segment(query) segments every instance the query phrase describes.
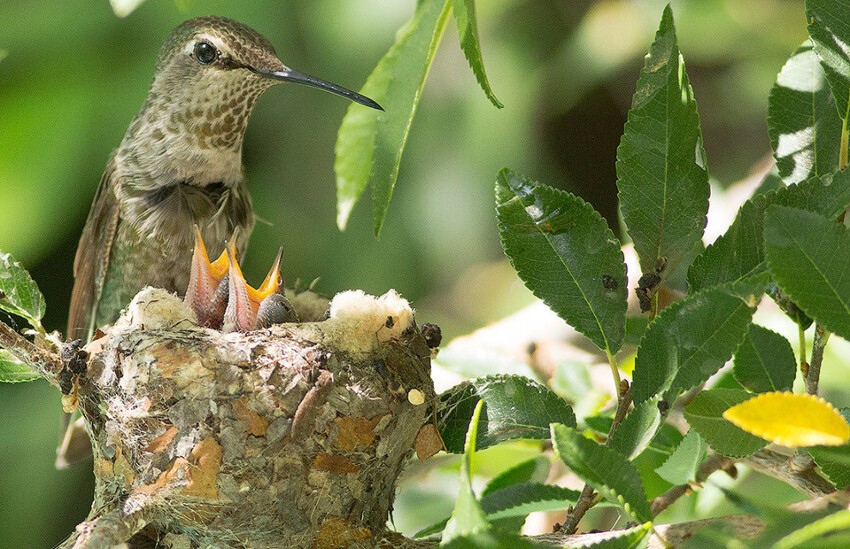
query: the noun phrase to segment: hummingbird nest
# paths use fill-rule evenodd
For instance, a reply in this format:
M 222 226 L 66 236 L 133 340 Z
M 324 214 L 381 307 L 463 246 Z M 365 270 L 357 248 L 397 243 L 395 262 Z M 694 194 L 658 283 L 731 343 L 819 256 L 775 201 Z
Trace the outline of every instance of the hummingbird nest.
M 178 298 L 163 290 L 148 288 L 139 293 L 118 322 L 88 347 L 87 368 L 74 382 L 79 408 L 86 420 L 94 451 L 95 497 L 90 516 L 61 547 L 100 548 L 126 543 L 128 547 L 182 547 L 319 548 L 397 546 L 413 543 L 385 530 L 398 478 L 420 432 L 430 433 L 435 395 L 430 373 L 430 350 L 418 328 L 409 304 L 392 290 L 378 299 L 360 292 L 343 292 L 329 302 L 310 292 L 287 296 L 303 321 L 246 333 L 224 333 L 198 326 L 190 309 Z

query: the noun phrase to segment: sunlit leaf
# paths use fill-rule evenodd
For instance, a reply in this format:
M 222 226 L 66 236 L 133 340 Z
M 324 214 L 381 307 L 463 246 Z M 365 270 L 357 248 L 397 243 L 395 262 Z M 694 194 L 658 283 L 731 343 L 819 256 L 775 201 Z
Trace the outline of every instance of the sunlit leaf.
M 553 445 L 557 454 L 572 471 L 595 489 L 605 498 L 620 506 L 631 516 L 642 523 L 651 520 L 651 513 L 639 474 L 632 464 L 620 453 L 584 437 L 575 429 L 559 424 L 553 424 L 551 428 Z
M 536 296 L 601 349 L 614 352 L 619 349 L 624 335 L 627 287 L 626 270 L 620 244 L 602 217 L 587 203 L 573 195 L 525 178 L 505 168 L 498 175 L 496 186 L 497 215 L 503 249 L 520 277 Z
M 786 392 L 772 392 L 762 394 L 732 407 L 724 412 L 722 417 L 745 431 L 775 443 L 790 447 L 823 446 L 837 446 L 850 442 L 850 426 L 841 414 L 830 403 L 814 395 Z
M 371 186 L 374 233 L 379 235 L 398 174 L 401 158 L 409 132 L 435 52 L 445 29 L 451 4 L 446 0 L 421 0 L 413 17 L 397 34 L 395 42 L 370 75 L 360 92 L 379 102 L 386 111 L 380 112 L 355 103 L 350 105 L 339 130 L 336 146 L 335 168 L 337 191 L 337 225 L 344 230 L 351 210 L 367 186 Z
M 652 441 L 662 422 L 656 401 L 646 401 L 635 406 L 624 418 L 614 431 L 608 446 L 618 451 L 630 460 L 642 452 Z
M 678 46 L 671 8 L 667 5 L 660 26 L 640 74 L 622 139 L 617 151 L 617 169 L 620 208 L 644 273 L 654 272 L 660 259 L 667 261 L 662 278 L 674 270 L 701 240 L 708 210 L 709 183 L 696 103 Z
M 462 383 L 444 392 L 440 397 L 437 420 L 447 451 L 457 453 L 462 452 L 466 430 L 478 401 L 484 401 L 484 408 L 477 428 L 478 438 L 476 442 L 478 448 L 483 449 L 503 441 L 519 438 L 546 439 L 549 435 L 549 424 L 557 421 L 575 427 L 575 416 L 569 405 L 557 395 L 543 385 L 522 376 L 501 375 L 484 377 Z
M 476 449 L 477 431 L 480 417 L 484 402 L 479 400 L 473 411 L 468 428 L 461 465 L 459 494 L 453 512 L 443 532 L 442 542 L 446 543 L 456 538 L 489 530 L 491 528 L 478 502 L 472 489 L 472 476 L 474 472 L 474 465 L 473 460 Z
M 551 465 L 549 459 L 543 456 L 539 456 L 520 463 L 502 472 L 491 480 L 487 485 L 482 492 L 482 499 L 492 493 L 512 485 L 528 483 L 541 483 L 545 481 L 548 476 Z
M 748 331 L 746 337 L 735 353 L 734 366 L 734 375 L 741 385 L 753 392 L 765 392 L 791 389 L 796 375 L 796 363 L 793 351 L 790 343 L 785 337 L 759 325 L 753 324 Z
M 110 4 L 116 16 L 121 17 L 125 17 L 129 15 L 146 0 L 110 0 Z
M 764 212 L 772 204 L 784 205 L 819 213 L 831 218 L 841 213 L 850 202 L 850 172 L 843 171 L 830 176 L 814 177 L 803 182 L 753 197 L 742 206 L 733 223 L 724 235 L 719 238 L 695 259 L 688 272 L 688 283 L 692 291 L 739 280 L 765 271 L 763 235 Z
M 673 453 L 662 465 L 656 469 L 657 474 L 674 485 L 684 484 L 695 479 L 696 472 L 706 455 L 707 445 L 696 430 L 691 429 Z
M 681 392 L 705 381 L 722 367 L 731 357 L 745 336 L 755 308 L 745 300 L 725 289 L 718 287 L 697 292 L 665 308 L 648 328 L 638 348 L 633 375 L 632 395 L 635 402 L 640 403 L 668 391 L 667 398 L 671 401 Z
M 555 546 L 538 543 L 529 538 L 508 532 L 504 532 L 499 530 L 493 529 L 466 535 L 452 539 L 450 542 L 442 544 L 441 547 L 448 549 L 532 549 L 549 548 L 554 549 Z
M 841 122 L 834 99 L 811 41 L 807 40 L 788 60 L 780 71 L 770 94 L 768 105 L 768 129 L 778 171 L 786 183 L 798 183 L 812 176 L 829 174 L 838 170 L 839 149 L 841 130 Z
M 4 349 L 0 349 L 0 383 L 12 383 L 32 381 L 42 377 L 27 365 L 19 360 L 8 351 Z
M 488 520 L 495 520 L 504 518 L 520 516 L 524 517 L 533 512 L 565 510 L 576 502 L 580 495 L 579 491 L 565 488 L 537 483 L 524 483 L 506 487 L 491 493 L 487 496 L 482 498 L 481 504 L 487 514 Z
M 640 547 L 644 547 L 644 539 L 652 530 L 652 524 L 648 522 L 622 530 L 613 530 L 598 534 L 594 543 L 581 546 L 585 549 L 636 549 Z
M 762 439 L 744 431 L 727 420 L 723 418 L 723 413 L 733 406 L 751 398 L 752 394 L 743 390 L 718 388 L 700 392 L 685 409 L 684 414 L 686 420 L 717 453 L 732 457 L 746 457 L 766 446 L 767 442 Z
M 38 287 L 24 267 L 9 254 L 0 252 L 0 309 L 27 319 L 33 327 L 38 327 L 45 310 L 45 301 Z
M 766 257 L 771 273 L 784 292 L 810 317 L 828 330 L 850 340 L 850 234 L 844 225 L 819 215 L 802 210 L 774 205 L 766 210 L 764 233 Z
M 479 84 L 492 104 L 498 108 L 502 108 L 503 104 L 498 100 L 492 90 L 484 68 L 484 64 L 481 52 L 476 14 L 475 0 L 452 0 L 453 13 L 457 24 L 461 47 L 474 73 Z
M 814 548 L 822 549 L 831 548 L 844 548 L 850 546 L 850 510 L 843 509 L 796 529 L 773 545 L 773 549 L 791 549 Z
M 806 0 L 805 5 L 808 24 L 808 30 L 814 44 L 814 49 L 820 59 L 836 103 L 838 112 L 842 119 L 846 120 L 850 111 L 850 47 L 850 27 L 847 23 L 847 5 L 841 0 Z

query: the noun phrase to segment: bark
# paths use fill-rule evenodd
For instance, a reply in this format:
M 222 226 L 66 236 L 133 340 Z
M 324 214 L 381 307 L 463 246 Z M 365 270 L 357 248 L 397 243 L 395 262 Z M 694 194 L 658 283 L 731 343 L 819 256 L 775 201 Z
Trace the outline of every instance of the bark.
M 92 513 L 62 547 L 106 547 L 127 542 L 133 547 L 368 547 L 394 537 L 385 531 L 397 479 L 421 428 L 431 421 L 435 396 L 430 375 L 430 352 L 406 302 L 393 293 L 378 299 L 358 293 L 341 294 L 331 303 L 329 320 L 279 325 L 259 332 L 227 334 L 197 327 L 181 301 L 163 291 L 148 289 L 138 296 L 124 317 L 101 339 L 92 344 L 86 373 L 79 378 L 78 401 L 93 443 L 96 484 Z

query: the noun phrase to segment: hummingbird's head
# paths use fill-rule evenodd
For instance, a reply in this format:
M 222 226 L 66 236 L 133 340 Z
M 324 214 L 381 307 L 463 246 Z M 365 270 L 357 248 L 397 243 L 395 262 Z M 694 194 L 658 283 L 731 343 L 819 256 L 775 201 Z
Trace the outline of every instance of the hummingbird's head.
M 157 77 L 172 91 L 176 88 L 190 88 L 192 94 L 202 98 L 207 93 L 211 102 L 219 101 L 229 105 L 238 103 L 247 104 L 248 109 L 259 94 L 272 85 L 283 82 L 294 82 L 322 89 L 375 109 L 383 110 L 376 102 L 358 93 L 337 85 L 291 69 L 280 61 L 271 42 L 254 30 L 233 20 L 216 16 L 206 16 L 188 20 L 174 29 L 165 41 L 159 55 L 156 67 Z M 220 110 L 225 110 L 226 106 L 222 105 Z

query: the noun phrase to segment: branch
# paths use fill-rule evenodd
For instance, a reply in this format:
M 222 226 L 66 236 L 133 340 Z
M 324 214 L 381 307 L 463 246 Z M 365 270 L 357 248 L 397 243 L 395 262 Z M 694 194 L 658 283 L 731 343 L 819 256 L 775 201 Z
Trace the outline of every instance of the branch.
M 719 454 L 712 454 L 700 465 L 695 476 L 696 483 L 700 484 L 706 481 L 709 476 L 715 472 L 722 469 L 726 470 L 735 465 L 733 460 Z M 652 515 L 655 517 L 677 500 L 688 492 L 691 488 L 691 484 L 683 484 L 674 486 L 654 499 L 651 504 Z
M 83 522 L 76 527 L 77 532 L 60 545 L 58 549 L 94 549 L 118 546 L 124 543 L 148 524 L 152 516 L 151 499 L 148 495 L 137 494 L 127 498 L 124 504 L 90 520 Z
M 59 387 L 59 375 L 64 366 L 59 356 L 44 350 L 32 343 L 3 322 L 0 322 L 0 348 L 6 349 L 37 372 L 53 385 Z
M 763 449 L 741 461 L 762 473 L 780 480 L 813 497 L 825 496 L 836 491 L 832 484 L 820 475 L 816 467 L 812 461 L 800 462 L 793 456 L 787 456 L 768 449 Z
M 811 361 L 805 373 L 806 390 L 808 394 L 817 395 L 818 391 L 819 378 L 825 349 L 831 332 L 826 331 L 821 325 L 816 325 L 813 342 Z

